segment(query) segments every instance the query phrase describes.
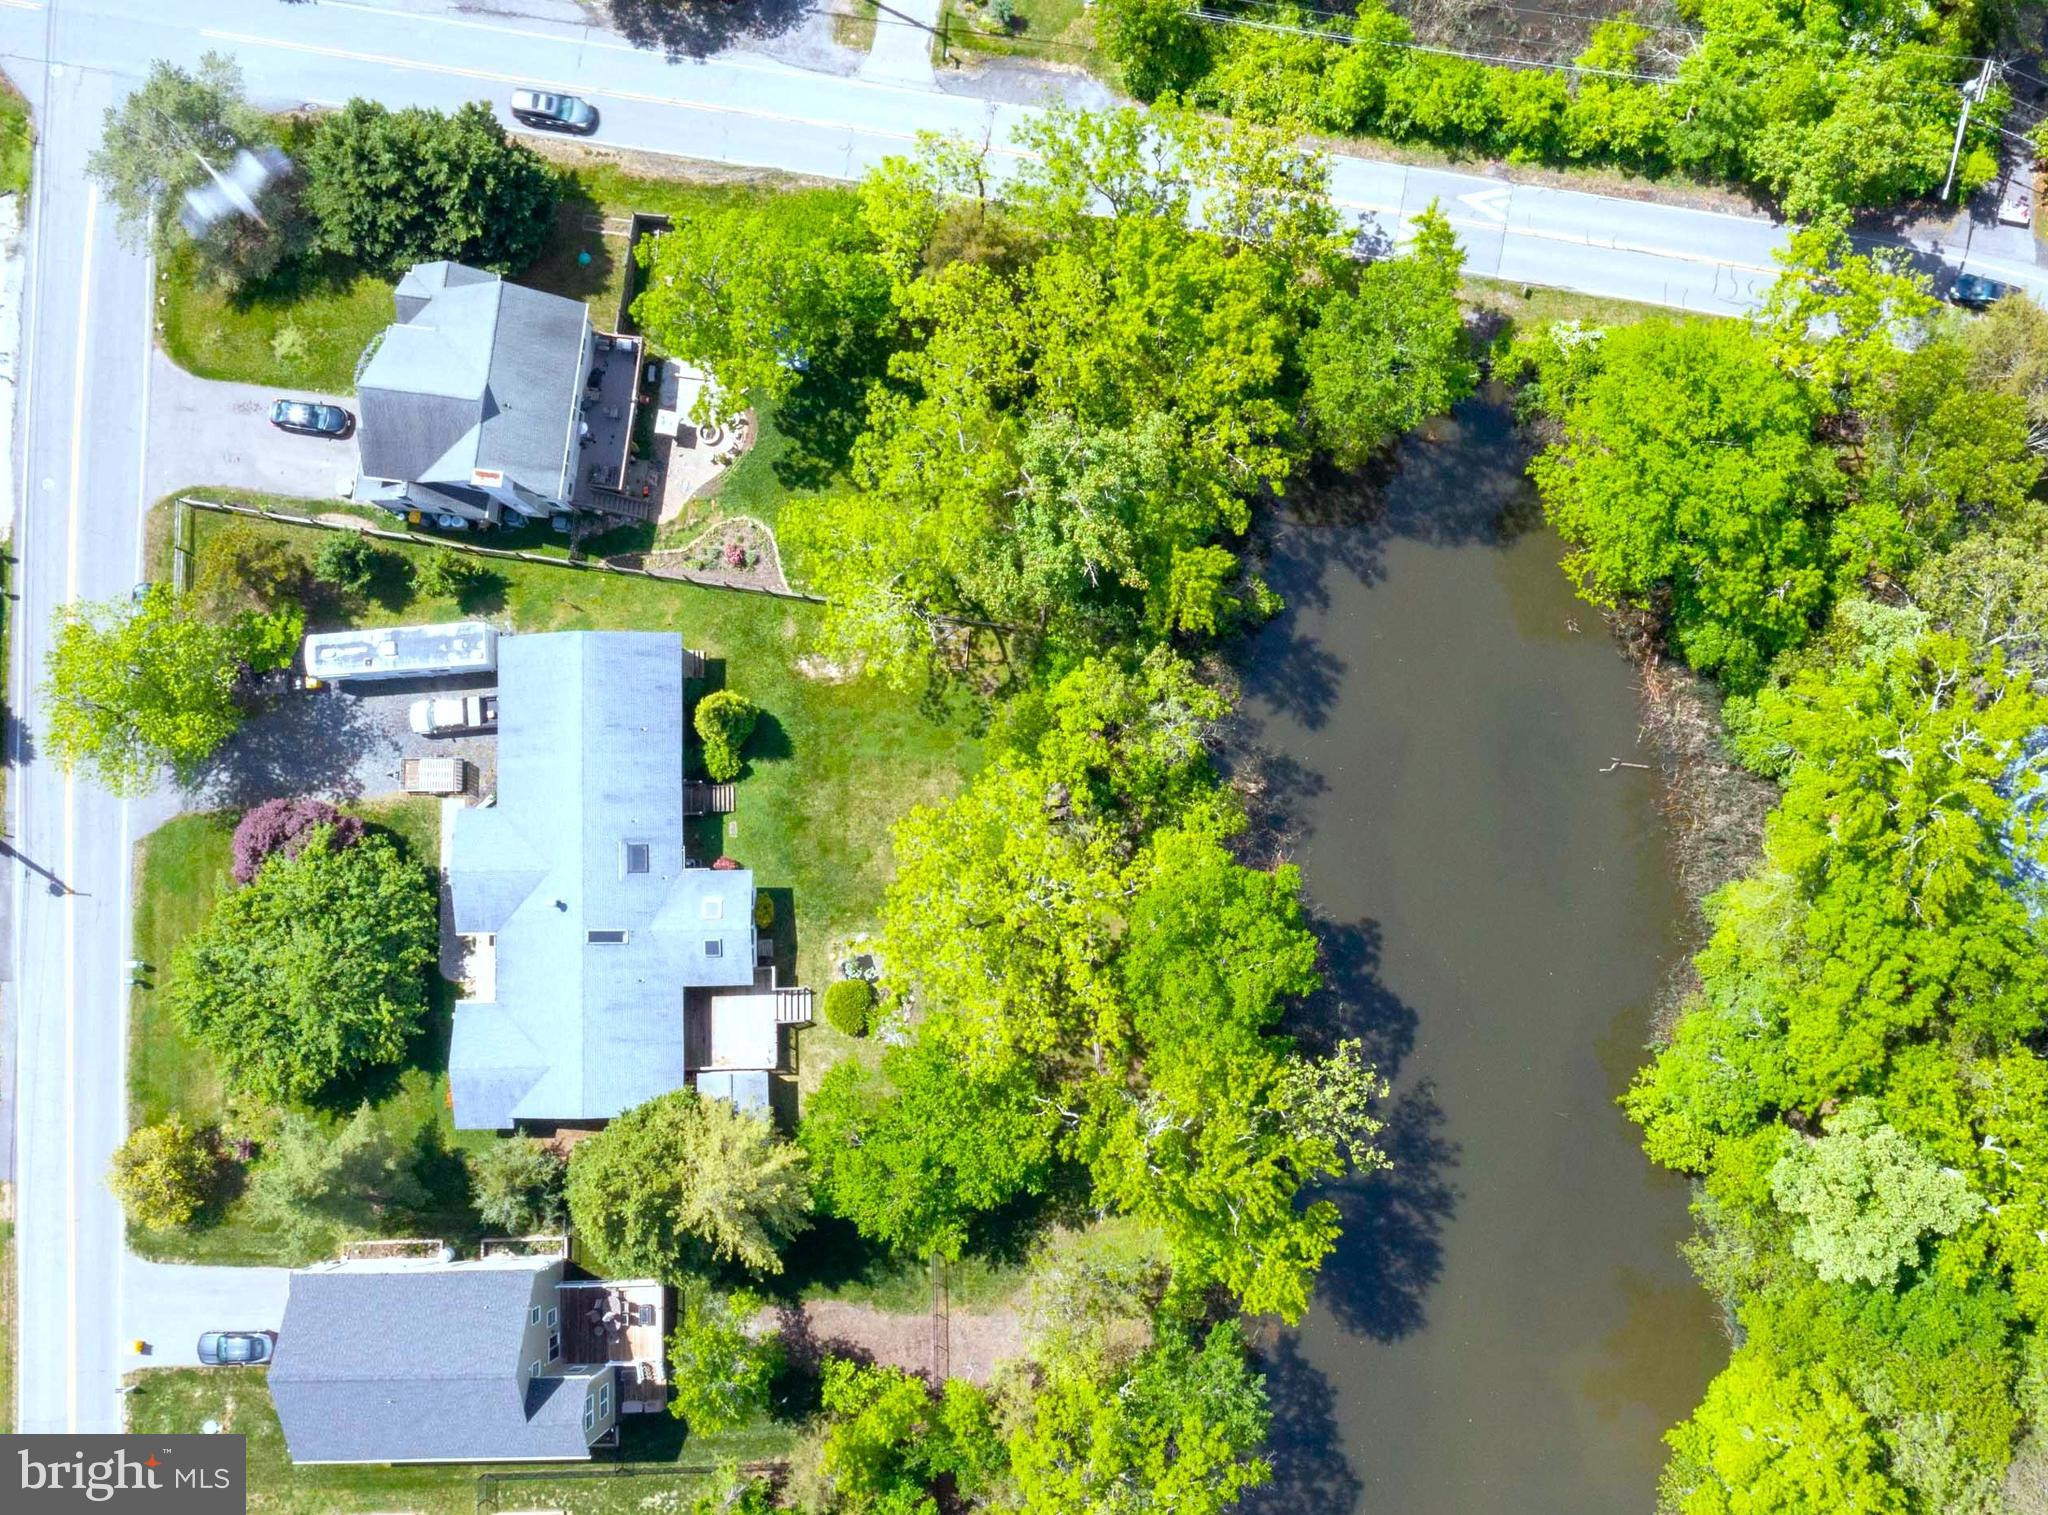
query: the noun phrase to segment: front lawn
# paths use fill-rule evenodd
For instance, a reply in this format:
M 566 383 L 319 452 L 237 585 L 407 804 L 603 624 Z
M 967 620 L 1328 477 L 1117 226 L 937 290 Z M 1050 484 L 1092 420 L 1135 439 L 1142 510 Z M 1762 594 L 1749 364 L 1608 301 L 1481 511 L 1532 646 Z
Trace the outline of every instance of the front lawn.
M 705 1471 L 725 1461 L 748 1462 L 784 1455 L 795 1437 L 789 1427 L 766 1422 L 717 1437 L 692 1437 L 665 1414 L 623 1419 L 621 1452 L 583 1471 L 567 1472 L 523 1464 L 298 1467 L 290 1462 L 262 1369 L 155 1369 L 129 1375 L 133 1391 L 125 1396 L 130 1432 L 164 1434 L 197 1432 L 210 1419 L 225 1433 L 243 1435 L 247 1446 L 248 1509 L 252 1515 L 350 1515 L 401 1510 L 417 1515 L 475 1515 L 479 1512 L 548 1509 L 575 1515 L 623 1515 L 655 1509 L 676 1509 L 705 1486 Z
M 228 879 L 231 834 L 238 815 L 231 811 L 180 815 L 146 837 L 139 846 L 135 914 L 135 956 L 145 967 L 132 994 L 129 1037 L 129 1111 L 131 1126 L 154 1122 L 176 1112 L 195 1125 L 234 1124 L 213 1060 L 177 1028 L 161 993 L 177 945 L 202 924 Z M 369 1101 L 384 1126 L 422 1154 L 417 1169 L 431 1196 L 429 1209 L 406 1219 L 407 1234 L 439 1235 L 458 1242 L 475 1230 L 465 1171 L 455 1157 L 489 1136 L 455 1131 L 447 1105 L 445 1066 L 452 997 L 447 986 L 435 977 L 427 1023 L 402 1067 L 385 1076 L 368 1078 L 352 1092 Z M 168 1260 L 240 1264 L 292 1263 L 311 1260 L 251 1221 L 232 1192 L 214 1213 L 189 1229 L 154 1231 L 131 1228 L 130 1245 L 142 1255 Z M 438 866 L 438 811 L 433 799 L 405 798 L 348 807 L 398 839 L 408 856 L 429 867 Z M 323 1117 L 338 1123 L 352 1113 L 352 1101 L 339 1099 Z
M 998 20 L 991 0 L 945 0 L 934 48 L 935 57 L 942 61 L 948 50 L 1022 56 L 1085 67 L 1091 62 L 1093 32 L 1085 0 L 1014 0 L 1012 18 L 1006 25 Z

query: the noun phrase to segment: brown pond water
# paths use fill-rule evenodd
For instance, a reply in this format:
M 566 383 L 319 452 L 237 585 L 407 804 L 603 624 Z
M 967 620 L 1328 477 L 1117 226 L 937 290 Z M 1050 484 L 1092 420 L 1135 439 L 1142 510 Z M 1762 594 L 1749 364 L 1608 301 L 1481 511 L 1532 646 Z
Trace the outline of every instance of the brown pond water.
M 1262 1515 L 1649 1515 L 1665 1429 L 1688 1413 L 1727 1351 L 1710 1305 L 1676 1252 L 1687 1229 L 1684 1184 L 1651 1168 L 1614 1101 L 1643 1057 L 1649 1007 L 1682 921 L 1648 771 L 1603 768 L 1614 758 L 1640 762 L 1633 678 L 1597 615 L 1573 599 L 1553 536 L 1533 526 L 1523 447 L 1499 403 L 1476 400 L 1426 440 L 1410 439 L 1372 505 L 1319 489 L 1277 533 L 1268 573 L 1290 608 L 1245 648 L 1243 716 L 1327 939 L 1338 993 L 1310 1016 L 1309 1035 L 1362 1035 L 1395 1085 L 1387 1143 L 1397 1169 L 1338 1189 L 1347 1229 L 1302 1329 L 1272 1342 L 1275 1483 L 1245 1504 Z

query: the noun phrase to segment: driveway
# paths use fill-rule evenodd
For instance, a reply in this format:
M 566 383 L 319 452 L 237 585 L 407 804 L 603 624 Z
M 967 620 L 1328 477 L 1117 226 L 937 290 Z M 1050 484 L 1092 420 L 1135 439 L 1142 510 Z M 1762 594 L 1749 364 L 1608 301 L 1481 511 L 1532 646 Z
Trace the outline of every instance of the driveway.
M 198 1336 L 209 1330 L 278 1330 L 283 1320 L 290 1274 L 285 1268 L 206 1266 L 155 1263 L 128 1256 L 121 1264 L 121 1349 L 124 1368 L 195 1366 Z M 147 1355 L 137 1356 L 132 1347 L 137 1340 L 148 1344 Z
M 336 404 L 355 414 L 352 398 L 205 380 L 180 369 L 161 349 L 153 349 L 149 361 L 148 442 L 144 493 L 150 501 L 189 487 L 232 487 L 307 498 L 337 498 L 343 478 L 354 480 L 357 457 L 353 437 L 339 440 L 298 436 L 278 430 L 267 419 L 272 402 L 280 397 Z

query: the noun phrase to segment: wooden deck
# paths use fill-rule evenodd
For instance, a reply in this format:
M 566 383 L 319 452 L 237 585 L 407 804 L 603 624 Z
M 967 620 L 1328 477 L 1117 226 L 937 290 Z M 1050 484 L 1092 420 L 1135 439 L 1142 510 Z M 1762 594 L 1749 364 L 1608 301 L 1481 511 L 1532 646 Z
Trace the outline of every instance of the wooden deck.
M 561 1312 L 564 1361 L 575 1368 L 607 1363 L 618 1364 L 622 1408 L 630 1412 L 661 1407 L 667 1398 L 665 1344 L 670 1312 L 667 1290 L 658 1285 L 642 1283 L 620 1285 L 602 1282 L 562 1283 L 556 1292 Z M 593 1308 L 606 1312 L 615 1318 L 592 1320 Z

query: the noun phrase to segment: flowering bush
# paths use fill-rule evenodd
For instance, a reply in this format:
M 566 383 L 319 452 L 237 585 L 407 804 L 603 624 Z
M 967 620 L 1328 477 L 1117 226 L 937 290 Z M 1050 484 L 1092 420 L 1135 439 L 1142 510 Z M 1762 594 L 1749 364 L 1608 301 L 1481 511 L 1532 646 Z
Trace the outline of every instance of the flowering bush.
M 308 798 L 280 798 L 264 802 L 245 814 L 235 829 L 232 842 L 232 874 L 238 885 L 250 884 L 267 858 L 279 852 L 296 857 L 309 831 L 323 825 L 332 827 L 334 849 L 339 850 L 355 845 L 364 835 L 363 822 L 357 817 L 345 815 L 328 802 Z

